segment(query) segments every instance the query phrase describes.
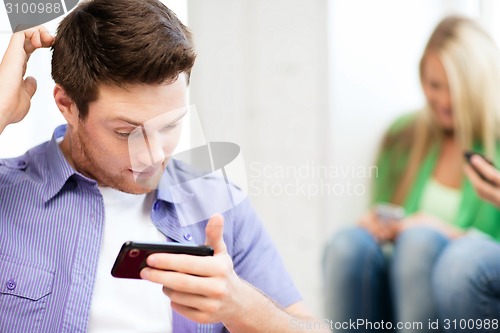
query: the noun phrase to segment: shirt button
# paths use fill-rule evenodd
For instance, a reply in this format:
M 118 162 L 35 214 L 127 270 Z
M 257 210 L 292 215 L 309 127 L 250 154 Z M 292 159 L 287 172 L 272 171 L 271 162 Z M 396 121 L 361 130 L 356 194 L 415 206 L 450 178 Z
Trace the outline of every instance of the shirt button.
M 189 233 L 187 233 L 183 235 L 184 239 L 188 241 L 191 241 L 192 239 L 192 235 Z
M 8 290 L 14 290 L 16 287 L 16 283 L 13 279 L 9 279 L 6 283 L 6 286 Z

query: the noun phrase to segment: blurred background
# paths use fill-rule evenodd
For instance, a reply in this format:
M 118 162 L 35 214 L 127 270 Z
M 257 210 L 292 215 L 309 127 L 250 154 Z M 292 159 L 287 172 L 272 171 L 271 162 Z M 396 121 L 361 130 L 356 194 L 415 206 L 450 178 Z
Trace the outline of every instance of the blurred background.
M 321 257 L 325 241 L 336 230 L 354 222 L 366 208 L 370 190 L 369 181 L 378 175 L 373 163 L 381 135 L 389 124 L 397 115 L 420 107 L 424 101 L 418 77 L 418 62 L 428 37 L 439 20 L 446 14 L 461 14 L 479 19 L 496 40 L 500 42 L 500 2 L 495 0 L 164 0 L 166 4 L 193 30 L 199 57 L 193 71 L 190 90 L 190 103 L 196 105 L 208 140 L 233 142 L 240 145 L 245 163 L 249 194 L 256 209 L 271 234 L 308 306 L 319 316 L 323 316 Z M 50 50 L 43 50 L 33 54 L 27 72 L 38 79 L 38 91 L 33 99 L 31 111 L 21 123 L 9 126 L 0 137 L 0 157 L 18 156 L 34 145 L 50 139 L 53 129 L 64 122 L 52 98 L 53 82 L 50 77 Z M 5 52 L 11 33 L 5 7 L 0 3 L 0 55 Z M 54 33 L 60 18 L 45 24 Z

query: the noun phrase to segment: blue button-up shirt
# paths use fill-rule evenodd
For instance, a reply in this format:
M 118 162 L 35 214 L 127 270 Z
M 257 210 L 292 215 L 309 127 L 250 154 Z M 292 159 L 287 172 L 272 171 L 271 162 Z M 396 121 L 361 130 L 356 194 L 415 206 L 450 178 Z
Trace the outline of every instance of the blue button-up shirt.
M 75 171 L 64 158 L 56 140 L 64 135 L 66 127 L 62 126 L 57 128 L 51 141 L 37 146 L 18 158 L 0 160 L 0 333 L 37 332 L 86 332 L 105 218 L 105 210 L 102 198 L 96 182 Z M 284 308 L 300 300 L 300 296 L 285 269 L 276 249 L 246 198 L 234 208 L 224 213 L 225 222 L 224 239 L 238 275 L 258 288 Z M 179 222 L 172 197 L 164 180 L 170 180 L 178 184 L 193 178 L 188 169 L 175 161 L 170 161 L 157 191 L 151 214 L 153 224 L 165 235 L 166 240 L 183 243 L 202 244 L 205 240 L 205 228 L 207 221 L 186 225 Z M 173 332 L 225 332 L 222 324 L 200 325 L 173 312 Z M 196 182 L 192 191 L 202 193 L 216 200 L 213 180 L 207 176 L 203 182 Z

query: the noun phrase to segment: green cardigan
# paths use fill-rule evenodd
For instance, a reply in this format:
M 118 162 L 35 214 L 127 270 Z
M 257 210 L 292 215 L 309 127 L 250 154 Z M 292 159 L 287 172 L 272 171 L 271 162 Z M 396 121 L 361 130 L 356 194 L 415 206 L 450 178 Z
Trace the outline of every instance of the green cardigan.
M 408 162 L 410 147 L 411 142 L 404 142 L 398 139 L 398 135 L 403 131 L 408 130 L 415 119 L 416 113 L 411 113 L 398 118 L 386 134 L 386 139 L 391 140 L 383 151 L 380 151 L 377 161 L 378 173 L 374 183 L 372 197 L 372 204 L 390 202 Z M 463 193 L 459 211 L 453 224 L 463 229 L 475 228 L 487 234 L 500 241 L 500 210 L 479 198 L 469 180 L 465 177 L 461 187 Z M 434 144 L 421 164 L 419 171 L 403 206 L 409 215 L 419 210 L 422 193 L 427 182 L 432 175 L 438 156 L 439 146 Z M 500 166 L 500 150 L 497 150 L 495 165 Z M 483 152 L 481 145 L 474 145 L 474 151 Z

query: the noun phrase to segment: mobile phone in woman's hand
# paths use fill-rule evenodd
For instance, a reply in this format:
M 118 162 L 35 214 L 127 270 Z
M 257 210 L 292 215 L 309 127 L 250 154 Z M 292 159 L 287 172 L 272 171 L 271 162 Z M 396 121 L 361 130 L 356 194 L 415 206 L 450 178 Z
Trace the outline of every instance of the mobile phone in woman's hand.
M 487 179 L 471 162 L 471 160 L 472 156 L 476 155 L 480 157 L 489 164 L 494 167 L 495 167 L 494 163 L 486 157 L 483 155 L 477 152 L 471 151 L 470 150 L 464 152 L 464 156 L 467 162 L 480 178 L 485 181 L 491 184 L 492 184 L 491 180 Z

